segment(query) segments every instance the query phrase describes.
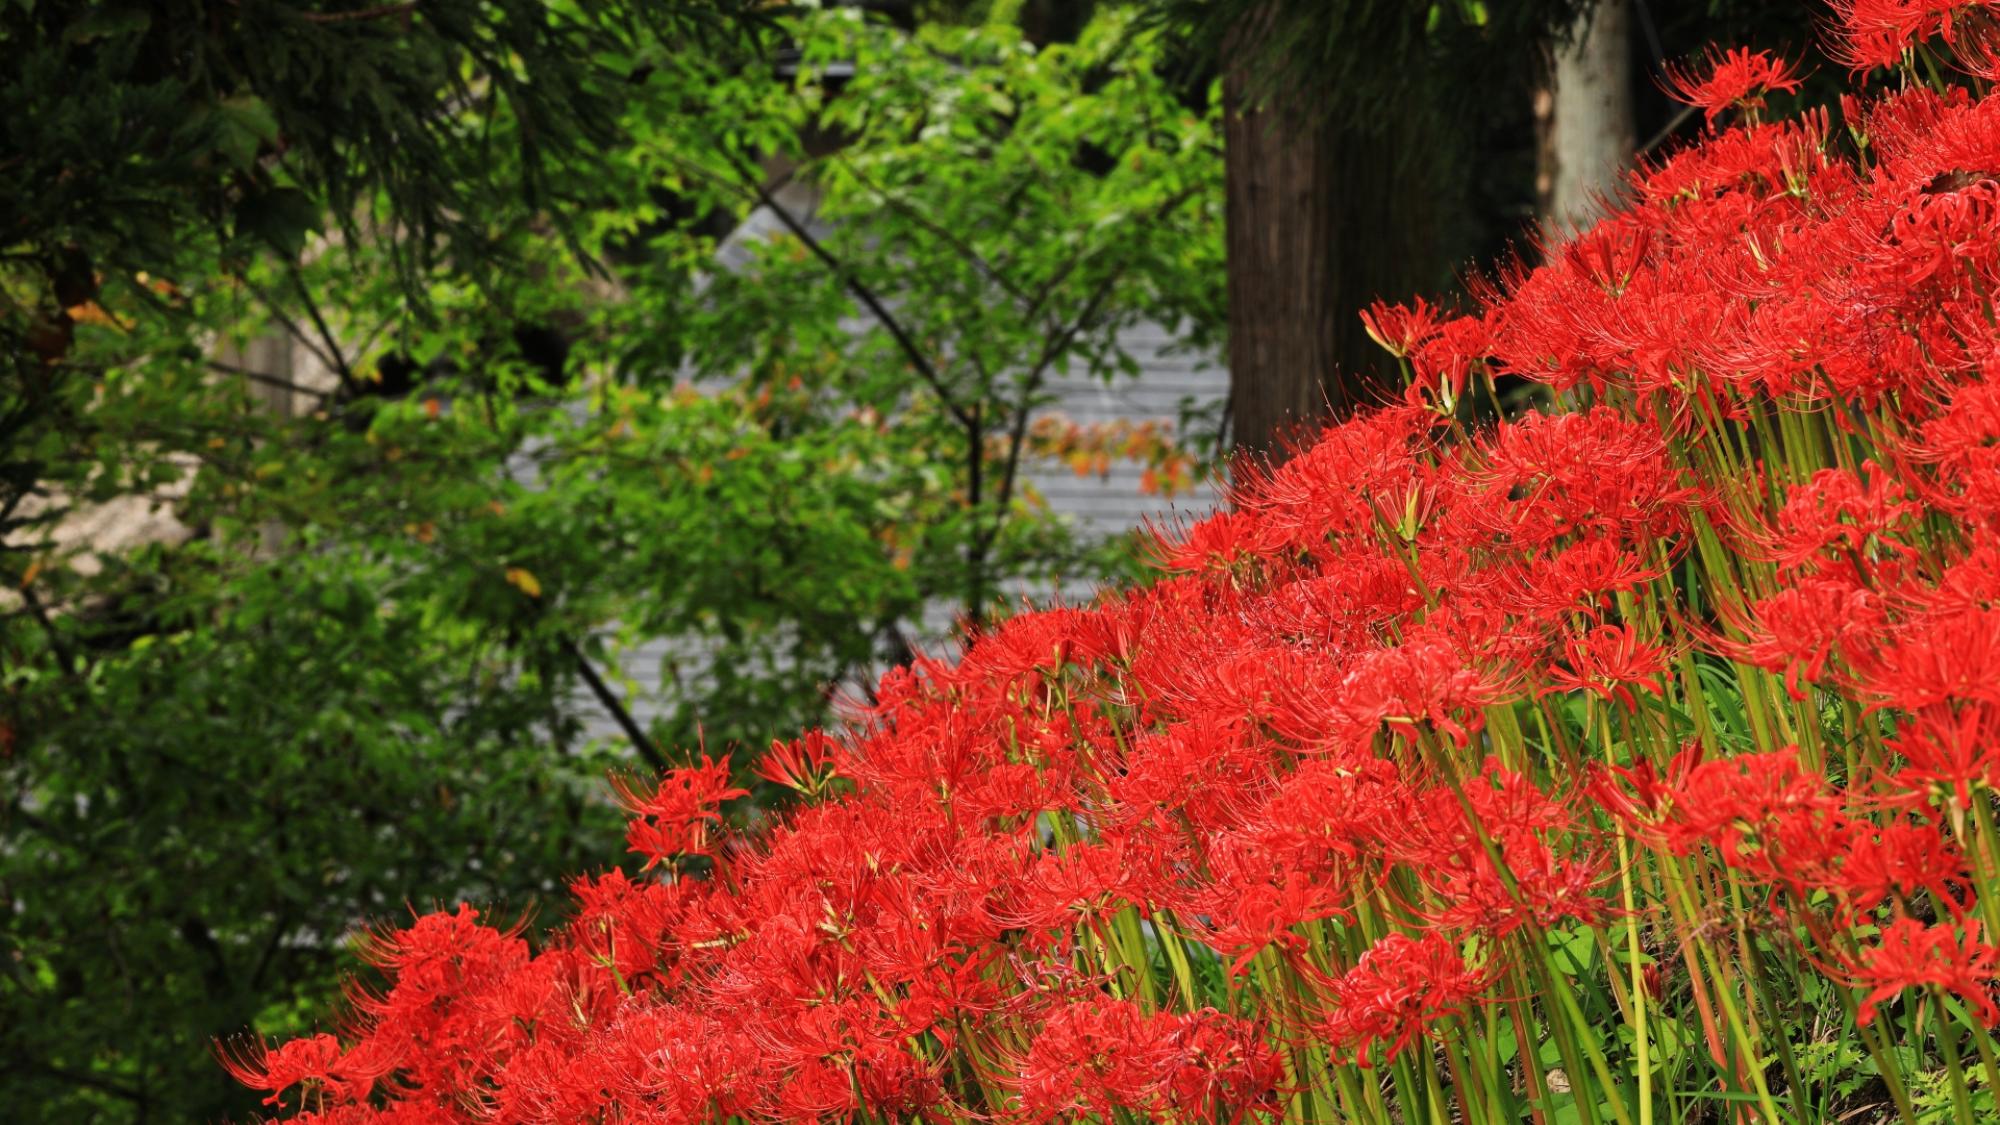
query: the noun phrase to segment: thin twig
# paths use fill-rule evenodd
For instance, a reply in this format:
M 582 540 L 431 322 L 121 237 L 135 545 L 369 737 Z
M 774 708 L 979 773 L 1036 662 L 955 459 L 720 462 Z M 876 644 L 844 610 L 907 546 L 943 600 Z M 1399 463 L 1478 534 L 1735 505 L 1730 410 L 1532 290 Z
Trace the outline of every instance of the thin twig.
M 1637 149 L 1637 153 L 1642 155 L 1651 151 L 1659 145 L 1665 143 L 1699 108 L 1690 104 L 1681 108 L 1656 134 Z
M 851 158 L 842 153 L 837 157 L 855 178 L 884 204 L 908 218 L 958 252 L 1007 293 L 1025 305 L 1031 304 L 1032 300 L 1026 291 L 1013 282 L 969 244 L 938 223 L 919 212 L 912 204 L 892 194 L 862 173 Z
M 266 971 L 272 963 L 283 938 L 294 924 L 291 912 L 289 908 L 280 912 L 277 922 L 272 928 L 259 957 L 258 961 L 249 978 L 249 988 L 254 991 L 260 987 Z
M 207 367 L 219 373 L 237 376 L 275 388 L 298 394 L 308 395 L 323 400 L 331 396 L 332 392 L 318 390 L 275 376 L 211 359 L 205 361 Z
M 800 221 L 773 196 L 750 167 L 732 158 L 732 163 L 743 182 L 770 211 L 842 282 L 890 334 L 918 374 L 933 389 L 948 412 L 969 430 L 976 428 L 976 418 L 950 394 L 940 374 L 900 323 L 866 284 L 820 243 Z
M 336 338 L 312 297 L 298 268 L 294 265 L 288 272 L 312 320 L 325 344 L 333 366 L 344 388 L 352 395 L 358 387 L 358 382 Z
M 1027 310 L 1027 318 L 1032 320 L 1040 314 L 1041 308 L 1073 271 L 1092 256 L 1093 250 L 1086 248 L 1081 248 L 1071 256 L 1043 286 Z M 1193 196 L 1197 189 L 1195 185 L 1188 185 L 1161 203 L 1151 218 L 1155 221 L 1165 218 Z
M 997 499 L 999 507 L 1003 508 L 1011 499 L 1034 393 L 1039 387 L 1049 368 L 1097 314 L 1125 271 L 1120 267 L 1107 274 L 1087 301 L 1082 311 L 1063 329 L 1049 338 L 1031 371 L 1018 406 L 1010 439 L 1009 453 Z M 1194 195 L 1191 188 L 1177 193 L 1162 203 L 1153 216 L 1154 221 L 1165 218 Z M 1062 273 L 1065 277 L 1071 267 L 1067 265 Z
M 339 371 L 341 367 L 333 357 L 324 352 L 308 333 L 292 318 L 284 312 L 275 298 L 246 279 L 244 283 L 264 306 L 266 312 L 288 331 L 291 337 L 329 369 Z
M 80 672 L 76 656 L 52 621 L 45 606 L 31 585 L 21 585 L 19 593 L 30 614 L 44 633 L 52 651 L 61 666 L 62 674 L 66 677 L 76 677 Z
M 147 1095 L 139 1090 L 87 1072 L 77 1071 L 36 1060 L 28 1060 L 24 1067 L 8 1066 L 7 1072 L 20 1073 L 25 1069 L 31 1069 L 39 1073 L 83 1086 L 143 1105 L 150 1104 Z
M 623 703 L 604 681 L 588 658 L 574 640 L 564 639 L 563 644 L 575 661 L 582 676 L 596 698 L 611 714 L 641 756 L 656 769 L 663 771 L 669 767 L 666 757 L 646 734 Z
M 1017 407 L 1010 439 L 1009 453 L 996 499 L 997 505 L 1002 510 L 1011 499 L 1032 405 L 1032 396 L 1039 387 L 1053 363 L 1069 346 L 1078 334 L 1095 316 L 1114 287 L 1122 271 L 1116 271 L 1104 278 L 1078 317 L 1045 344 L 1043 353 L 1032 370 Z

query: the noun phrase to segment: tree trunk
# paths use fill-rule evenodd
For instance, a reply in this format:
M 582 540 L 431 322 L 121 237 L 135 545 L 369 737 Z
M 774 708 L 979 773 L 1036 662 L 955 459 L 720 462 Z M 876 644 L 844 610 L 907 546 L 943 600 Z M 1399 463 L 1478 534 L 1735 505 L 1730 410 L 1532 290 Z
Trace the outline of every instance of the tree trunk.
M 1617 198 L 1623 187 L 1622 175 L 1631 162 L 1636 141 L 1632 92 L 1629 0 L 1602 0 L 1582 17 L 1571 41 L 1554 52 L 1551 94 L 1538 100 L 1537 110 L 1543 134 L 1542 167 L 1538 176 L 1543 214 L 1552 238 L 1562 238 L 1569 230 L 1590 225 L 1604 199 Z
M 1263 56 L 1255 47 L 1256 28 L 1265 21 L 1255 19 L 1225 47 L 1225 146 L 1227 284 L 1229 308 L 1230 432 L 1235 452 L 1283 460 L 1310 423 L 1335 419 L 1390 396 L 1395 377 L 1393 361 L 1367 338 L 1357 314 L 1378 296 L 1398 301 L 1437 281 L 1433 216 L 1422 174 L 1425 163 L 1405 148 L 1422 140 L 1387 126 L 1366 131 L 1332 120 L 1303 98 L 1255 103 L 1252 71 Z

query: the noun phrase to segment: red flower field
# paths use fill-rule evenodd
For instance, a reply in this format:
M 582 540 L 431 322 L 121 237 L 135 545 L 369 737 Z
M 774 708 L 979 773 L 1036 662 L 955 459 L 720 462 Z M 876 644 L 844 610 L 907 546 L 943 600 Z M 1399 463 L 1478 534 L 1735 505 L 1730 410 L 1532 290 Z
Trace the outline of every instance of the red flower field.
M 1619 1122 L 1992 1119 L 2000 899 L 2000 365 L 2000 98 L 1914 79 L 1943 57 L 1984 83 L 1994 16 L 1985 4 L 1845 3 L 1835 7 L 1855 69 L 1890 67 L 1889 91 L 1854 95 L 1839 115 L 1764 121 L 1763 94 L 1795 84 L 1782 63 L 1736 52 L 1678 86 L 1730 126 L 1636 176 L 1631 205 L 1488 288 L 1478 310 L 1372 309 L 1369 328 L 1410 370 L 1404 400 L 1330 429 L 1283 466 L 1238 481 L 1231 509 L 1163 539 L 1152 585 L 1014 618 L 968 644 L 962 658 L 892 672 L 854 726 L 774 748 L 761 772 L 800 794 L 788 813 L 730 828 L 731 778 L 705 760 L 624 791 L 648 874 L 581 877 L 568 925 L 539 949 L 467 906 L 368 941 L 386 986 L 356 985 L 340 1035 L 228 1050 L 230 1070 L 301 1121 L 924 1120 Z M 1542 385 L 1541 410 L 1495 424 L 1469 422 L 1503 377 Z

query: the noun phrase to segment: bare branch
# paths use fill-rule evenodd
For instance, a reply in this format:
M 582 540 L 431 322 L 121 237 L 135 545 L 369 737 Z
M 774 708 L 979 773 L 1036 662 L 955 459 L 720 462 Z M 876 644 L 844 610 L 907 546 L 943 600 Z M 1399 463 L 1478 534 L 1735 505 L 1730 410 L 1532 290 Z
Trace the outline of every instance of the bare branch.
M 27 1060 L 21 1065 L 8 1065 L 6 1072 L 19 1073 L 30 1070 L 141 1104 L 143 1113 L 143 1107 L 150 1104 L 150 1099 L 140 1090 L 85 1071 L 74 1070 L 36 1060 Z
M 275 376 L 211 359 L 204 361 L 207 367 L 219 373 L 236 376 L 289 392 L 312 396 L 322 400 L 331 397 L 331 392 L 318 390 Z
M 732 159 L 732 163 L 743 182 L 792 234 L 842 282 L 890 334 L 918 374 L 932 389 L 949 412 L 969 430 L 976 431 L 977 419 L 951 395 L 939 372 L 900 323 L 866 284 L 819 242 L 802 223 L 767 190 L 754 170 L 740 161 Z
M 657 770 L 665 771 L 669 764 L 666 757 L 639 725 L 634 717 L 601 676 L 575 641 L 566 639 L 562 642 L 576 663 L 583 678 L 595 697 L 612 716 L 641 756 Z
M 1123 273 L 1120 267 L 1104 277 L 1078 314 L 1068 325 L 1049 337 L 1028 378 L 1013 418 L 1008 453 L 996 499 L 996 506 L 1003 509 L 1012 497 L 1029 420 L 1032 398 L 1052 365 L 1066 351 L 1078 334 L 1092 323 Z M 1193 196 L 1193 189 L 1189 188 L 1175 194 L 1162 203 L 1153 216 L 1155 220 L 1164 218 Z M 1080 253 L 1058 273 L 1058 281 L 1070 272 L 1083 257 Z M 1044 296 L 1053 289 L 1053 281 Z
M 284 312 L 276 299 L 246 279 L 244 283 L 258 299 L 272 318 L 285 328 L 289 335 L 329 369 L 339 372 L 345 370 L 345 366 L 323 350 L 308 332 Z
M 331 330 L 306 286 L 301 272 L 294 266 L 289 269 L 290 277 L 325 345 L 333 367 L 338 375 L 344 388 L 352 393 L 358 388 L 358 382 L 334 334 Z
M 44 634 L 51 651 L 61 666 L 61 672 L 66 677 L 75 677 L 81 674 L 76 653 L 67 643 L 49 615 L 47 608 L 29 583 L 18 587 L 18 592 L 30 615 Z
M 1115 286 L 1120 274 L 1116 271 L 1103 279 L 1077 318 L 1046 342 L 1042 354 L 1032 369 L 1016 408 L 1009 439 L 1009 447 L 1001 481 L 996 494 L 996 507 L 1003 510 L 1012 497 L 1032 407 L 1032 397 L 1046 377 L 1048 370 L 1097 314 Z
M 1007 277 L 968 243 L 946 228 L 927 217 L 906 201 L 892 194 L 861 172 L 851 159 L 842 154 L 837 157 L 853 176 L 881 202 L 909 219 L 962 255 L 1004 291 L 1025 305 L 1032 305 L 1033 301 L 1027 292 Z
M 1637 155 L 1643 155 L 1649 153 L 1672 137 L 1679 128 L 1700 108 L 1692 104 L 1684 106 L 1652 137 L 1636 148 Z

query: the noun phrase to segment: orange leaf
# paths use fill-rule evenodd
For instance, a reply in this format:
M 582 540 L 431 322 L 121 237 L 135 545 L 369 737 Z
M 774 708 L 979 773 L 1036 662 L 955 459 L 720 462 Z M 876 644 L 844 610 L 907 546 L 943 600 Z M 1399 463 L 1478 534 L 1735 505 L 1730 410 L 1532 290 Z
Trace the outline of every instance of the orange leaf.
M 64 311 L 70 318 L 78 323 L 98 325 L 123 331 L 130 328 L 130 324 L 108 312 L 95 301 L 89 301 L 67 307 Z
M 531 598 L 540 598 L 542 591 L 539 580 L 528 570 L 518 567 L 508 567 L 505 573 L 506 581 Z

